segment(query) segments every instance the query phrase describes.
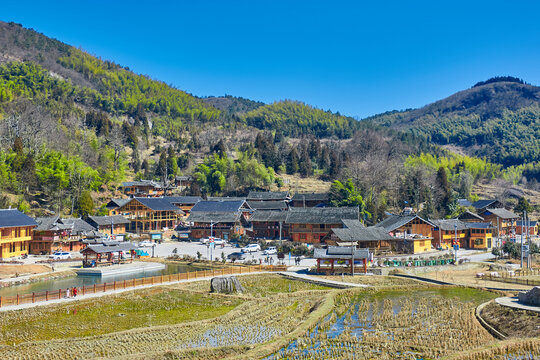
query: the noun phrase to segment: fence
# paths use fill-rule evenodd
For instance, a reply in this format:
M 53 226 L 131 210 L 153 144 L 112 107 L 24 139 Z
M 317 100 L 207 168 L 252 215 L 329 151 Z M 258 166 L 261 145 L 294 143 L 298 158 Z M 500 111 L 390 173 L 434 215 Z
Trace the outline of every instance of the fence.
M 286 270 L 286 266 L 280 265 L 275 266 L 271 265 L 267 266 L 259 265 L 254 266 L 239 266 L 225 267 L 209 270 L 204 270 L 189 272 L 138 278 L 134 279 L 120 281 L 116 281 L 109 283 L 95 284 L 91 286 L 84 286 L 78 289 L 78 295 L 83 295 L 101 293 L 122 289 L 134 288 L 139 286 L 160 284 L 172 282 L 216 276 L 231 275 L 267 271 L 274 272 Z M 59 289 L 52 291 L 36 292 L 11 296 L 0 296 L 0 307 L 40 302 L 61 299 L 66 297 L 67 289 Z
M 523 279 L 519 277 L 532 276 L 536 276 L 540 275 L 540 270 L 532 269 L 521 269 L 514 272 L 496 273 L 492 273 L 481 276 L 481 279 L 485 280 L 502 282 L 509 283 L 518 284 L 530 286 L 540 286 L 540 279 Z

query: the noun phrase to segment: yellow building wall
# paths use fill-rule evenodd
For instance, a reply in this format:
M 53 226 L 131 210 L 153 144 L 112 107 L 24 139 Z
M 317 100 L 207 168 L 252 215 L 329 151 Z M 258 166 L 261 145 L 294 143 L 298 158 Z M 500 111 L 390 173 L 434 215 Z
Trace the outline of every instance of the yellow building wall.
M 0 230 L 0 258 L 7 258 L 20 256 L 24 254 L 28 254 L 30 249 L 30 242 L 32 238 L 32 227 L 15 227 L 11 228 L 4 228 Z M 20 234 L 17 234 L 17 229 L 20 229 Z
M 420 253 L 422 253 L 426 251 L 430 251 L 431 249 L 431 239 L 425 239 L 421 240 L 414 240 L 414 252 L 415 254 Z

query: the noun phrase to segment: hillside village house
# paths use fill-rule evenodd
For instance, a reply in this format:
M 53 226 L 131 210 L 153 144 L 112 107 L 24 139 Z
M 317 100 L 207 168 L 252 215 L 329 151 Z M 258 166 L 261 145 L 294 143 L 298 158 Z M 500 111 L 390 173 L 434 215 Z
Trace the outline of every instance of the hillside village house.
M 285 239 L 289 238 L 289 224 L 286 223 L 287 213 L 286 211 L 278 211 L 256 210 L 250 218 L 252 229 L 249 233 L 253 238 L 272 239 Z
M 121 215 L 120 214 L 117 209 L 121 207 L 130 201 L 131 201 L 131 198 L 128 198 L 124 199 L 112 199 L 107 203 L 105 207 L 107 208 L 109 217 L 110 216 L 117 215 Z
M 328 235 L 323 238 L 322 242 L 328 245 L 347 246 L 355 246 L 368 249 L 373 253 L 379 253 L 385 251 L 390 251 L 395 248 L 395 243 L 401 240 L 392 236 L 382 227 L 366 227 L 359 221 L 355 219 L 353 220 L 342 220 L 343 226 L 342 228 L 333 228 Z
M 114 215 L 112 216 L 89 216 L 86 221 L 102 234 L 111 236 L 116 235 L 122 235 L 126 233 L 126 227 L 130 225 L 130 220 L 127 219 L 120 215 Z
M 246 199 L 249 202 L 258 202 L 277 201 L 288 202 L 290 199 L 288 191 L 278 192 L 266 192 L 254 191 L 250 191 Z
M 20 256 L 29 253 L 31 238 L 32 240 L 32 231 L 37 225 L 34 219 L 15 209 L 0 209 L 0 258 L 3 259 Z
M 328 205 L 328 193 L 296 193 L 292 198 L 291 202 L 291 206 L 298 208 L 323 207 Z
M 504 208 L 503 204 L 499 201 L 494 199 L 486 199 L 482 200 L 479 200 L 473 203 L 472 204 L 471 206 L 475 208 L 477 213 L 481 214 L 482 213 L 489 208 Z
M 465 247 L 469 249 L 481 249 L 488 250 L 492 248 L 493 244 L 493 228 L 491 223 L 466 223 L 468 230 L 467 238 L 468 242 Z
M 78 252 L 85 246 L 81 240 L 81 235 L 82 231 L 77 226 L 80 222 L 70 222 L 64 223 L 57 215 L 49 217 L 39 217 L 35 219 L 38 225 L 34 230 L 30 247 L 30 254 L 51 254 L 56 251 L 73 251 Z M 86 224 L 85 228 L 88 232 L 92 230 L 90 226 Z M 83 222 L 83 220 L 77 219 Z
M 165 195 L 165 189 L 163 185 L 152 180 L 141 180 L 139 181 L 123 182 L 122 185 L 123 193 L 128 196 L 135 197 L 140 197 L 144 196 L 157 197 Z
M 201 201 L 194 205 L 192 209 L 191 208 L 191 213 L 196 212 L 233 212 L 231 213 L 241 212 L 247 220 L 250 218 L 253 210 L 244 198 L 211 197 L 209 196 L 207 200 Z
M 162 231 L 175 228 L 178 224 L 185 214 L 181 209 L 174 205 L 165 198 L 154 197 L 144 198 L 135 197 L 121 207 L 117 208 L 117 212 L 130 221 L 127 230 L 131 232 L 147 232 Z
M 431 250 L 432 246 L 431 242 L 433 238 L 433 234 L 432 230 L 434 224 L 416 215 L 392 215 L 375 225 L 375 227 L 382 227 L 391 235 L 404 241 L 396 242 L 396 250 L 407 253 L 420 253 Z
M 516 235 L 526 234 L 533 235 L 538 235 L 539 230 L 538 229 L 538 222 L 536 221 L 526 221 L 524 222 L 520 220 L 521 221 L 516 221 L 516 225 L 515 230 Z M 527 232 L 527 228 L 528 226 L 528 230 Z
M 248 206 L 254 210 L 269 211 L 287 211 L 288 207 L 287 202 L 283 201 L 247 201 Z
M 176 176 L 174 180 L 174 185 L 179 193 L 181 193 L 188 189 L 192 186 L 194 179 L 192 176 Z
M 202 198 L 198 196 L 168 196 L 163 198 L 183 211 L 186 215 L 187 217 L 191 211 L 191 210 L 194 206 L 196 204 L 201 201 L 202 201 Z
M 468 248 L 468 228 L 466 223 L 457 219 L 445 219 L 443 220 L 429 220 L 433 225 L 433 240 L 432 242 L 434 247 L 447 250 L 452 249 L 454 244 L 458 245 L 462 248 Z
M 359 211 L 358 207 L 340 207 L 336 208 L 292 208 L 288 211 L 285 223 L 289 225 L 289 232 L 292 240 L 296 242 L 315 244 L 320 244 L 322 239 L 334 228 L 340 228 L 344 226 L 342 220 L 346 219 L 358 220 L 359 216 Z
M 508 235 L 513 234 L 513 231 L 515 231 L 515 222 L 519 217 L 519 216 L 510 211 L 503 208 L 492 208 L 488 209 L 479 214 L 485 219 L 485 222 L 491 222 L 495 229 L 495 236 L 504 235 Z
M 458 217 L 459 220 L 465 222 L 483 222 L 484 220 L 484 218 L 479 215 L 474 213 L 467 210 L 468 211 L 466 211 L 460 215 Z

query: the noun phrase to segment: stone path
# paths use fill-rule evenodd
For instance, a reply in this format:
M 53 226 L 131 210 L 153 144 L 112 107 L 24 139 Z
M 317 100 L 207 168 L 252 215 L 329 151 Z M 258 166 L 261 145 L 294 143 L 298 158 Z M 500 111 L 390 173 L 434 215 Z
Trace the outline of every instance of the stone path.
M 288 278 L 307 282 L 315 284 L 320 285 L 337 288 L 355 288 L 353 287 L 362 288 L 369 287 L 370 285 L 361 284 L 344 282 L 331 280 L 308 275 L 290 271 L 284 272 L 279 272 L 279 274 Z
M 501 297 L 495 299 L 495 302 L 500 305 L 518 309 L 531 311 L 538 312 L 540 313 L 540 307 L 536 306 L 532 306 L 519 303 L 517 297 Z

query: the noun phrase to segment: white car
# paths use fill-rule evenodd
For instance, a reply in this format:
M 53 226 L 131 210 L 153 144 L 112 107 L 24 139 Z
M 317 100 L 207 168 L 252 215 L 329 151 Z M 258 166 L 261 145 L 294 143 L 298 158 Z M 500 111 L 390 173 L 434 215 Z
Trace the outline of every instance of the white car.
M 138 246 L 141 247 L 150 247 L 154 246 L 154 243 L 153 242 L 148 240 L 143 240 L 145 241 L 140 242 Z
M 217 246 L 226 245 L 226 241 L 223 239 L 219 238 L 215 238 L 214 240 L 214 244 Z
M 263 251 L 263 254 L 266 255 L 270 255 L 277 254 L 277 248 L 273 246 L 272 246 L 270 247 L 269 247 Z
M 71 254 L 68 252 L 64 252 L 59 251 L 55 252 L 51 255 L 48 257 L 54 260 L 71 259 Z
M 245 253 L 247 252 L 250 253 L 262 250 L 259 244 L 248 244 L 248 245 L 240 250 Z

